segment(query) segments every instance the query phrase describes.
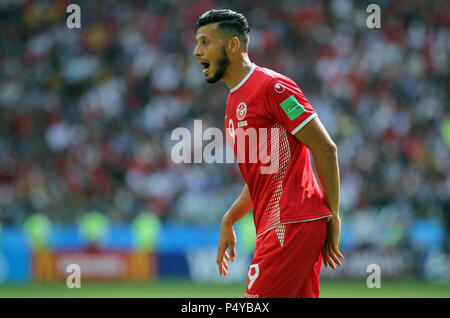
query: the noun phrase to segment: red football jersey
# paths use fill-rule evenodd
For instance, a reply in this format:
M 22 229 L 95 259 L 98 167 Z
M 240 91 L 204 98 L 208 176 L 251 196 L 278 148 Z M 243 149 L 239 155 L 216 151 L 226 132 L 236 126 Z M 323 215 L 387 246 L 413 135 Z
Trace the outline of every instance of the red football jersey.
M 304 96 L 300 88 L 289 78 L 269 69 L 253 65 L 249 73 L 237 86 L 230 90 L 227 100 L 225 119 L 225 129 L 228 142 L 233 147 L 240 171 L 248 186 L 253 205 L 253 216 L 257 236 L 269 230 L 282 224 L 316 219 L 332 215 L 323 198 L 322 193 L 313 171 L 308 150 L 294 135 L 317 115 L 315 111 Z M 283 231 L 277 231 L 282 246 L 284 236 Z

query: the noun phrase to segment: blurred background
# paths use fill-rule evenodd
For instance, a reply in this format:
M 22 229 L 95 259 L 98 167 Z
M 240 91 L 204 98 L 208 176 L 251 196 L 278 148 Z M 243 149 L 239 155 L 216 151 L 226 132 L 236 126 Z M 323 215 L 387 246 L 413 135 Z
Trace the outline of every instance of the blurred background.
M 98 282 L 94 296 L 107 295 L 103 284 L 127 284 L 138 291 L 131 293 L 117 287 L 118 295 L 173 297 L 243 296 L 254 240 L 251 213 L 236 224 L 238 256 L 227 278 L 218 277 L 215 261 L 220 219 L 243 188 L 243 181 L 236 164 L 176 164 L 171 161 L 172 131 L 179 126 L 193 131 L 194 119 L 202 119 L 203 128 L 222 127 L 228 89 L 222 81 L 212 86 L 204 81 L 201 67 L 193 56 L 195 22 L 202 13 L 213 8 L 229 8 L 245 14 L 251 27 L 249 57 L 258 65 L 271 68 L 296 80 L 338 146 L 341 177 L 342 250 L 346 258 L 343 267 L 334 272 L 323 268 L 322 288 L 324 296 L 362 296 L 366 290 L 367 265 L 379 264 L 383 283 L 393 282 L 390 297 L 400 297 L 432 285 L 440 291 L 424 295 L 450 297 L 449 273 L 450 177 L 449 47 L 450 5 L 448 1 L 314 1 L 160 0 L 138 1 L 56 1 L 0 0 L 0 296 L 66 295 L 67 264 L 80 264 L 83 282 Z M 366 7 L 373 2 L 381 7 L 381 29 L 368 29 Z M 75 2 L 81 9 L 81 28 L 68 29 L 66 7 Z M 213 294 L 217 285 L 224 294 Z M 38 289 L 49 284 L 55 289 Z

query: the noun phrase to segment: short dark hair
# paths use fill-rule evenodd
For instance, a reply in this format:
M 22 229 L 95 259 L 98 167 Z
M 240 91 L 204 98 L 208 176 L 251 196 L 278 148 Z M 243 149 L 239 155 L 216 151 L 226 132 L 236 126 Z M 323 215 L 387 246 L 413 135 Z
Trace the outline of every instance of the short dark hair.
M 224 35 L 231 36 L 229 37 L 237 36 L 242 43 L 243 41 L 245 52 L 247 49 L 250 29 L 246 17 L 242 14 L 229 9 L 213 9 L 206 12 L 199 17 L 195 28 L 195 32 L 197 32 L 199 28 L 205 25 L 216 23 L 218 23 L 218 31 Z

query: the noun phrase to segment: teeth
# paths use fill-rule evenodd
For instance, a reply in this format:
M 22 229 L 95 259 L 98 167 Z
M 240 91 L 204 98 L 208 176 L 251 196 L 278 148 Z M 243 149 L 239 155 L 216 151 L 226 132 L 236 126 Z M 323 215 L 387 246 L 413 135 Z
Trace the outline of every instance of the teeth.
M 210 67 L 206 68 L 203 70 L 203 74 L 205 74 L 209 68 Z

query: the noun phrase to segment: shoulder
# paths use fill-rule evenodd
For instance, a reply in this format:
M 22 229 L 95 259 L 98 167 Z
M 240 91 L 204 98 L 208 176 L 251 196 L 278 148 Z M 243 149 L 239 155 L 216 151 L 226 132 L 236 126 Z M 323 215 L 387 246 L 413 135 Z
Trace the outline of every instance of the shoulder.
M 261 74 L 262 81 L 262 85 L 266 95 L 277 94 L 283 93 L 286 88 L 290 90 L 295 89 L 299 89 L 298 85 L 294 81 L 288 77 L 273 70 L 266 68 L 259 67 L 259 71 Z

